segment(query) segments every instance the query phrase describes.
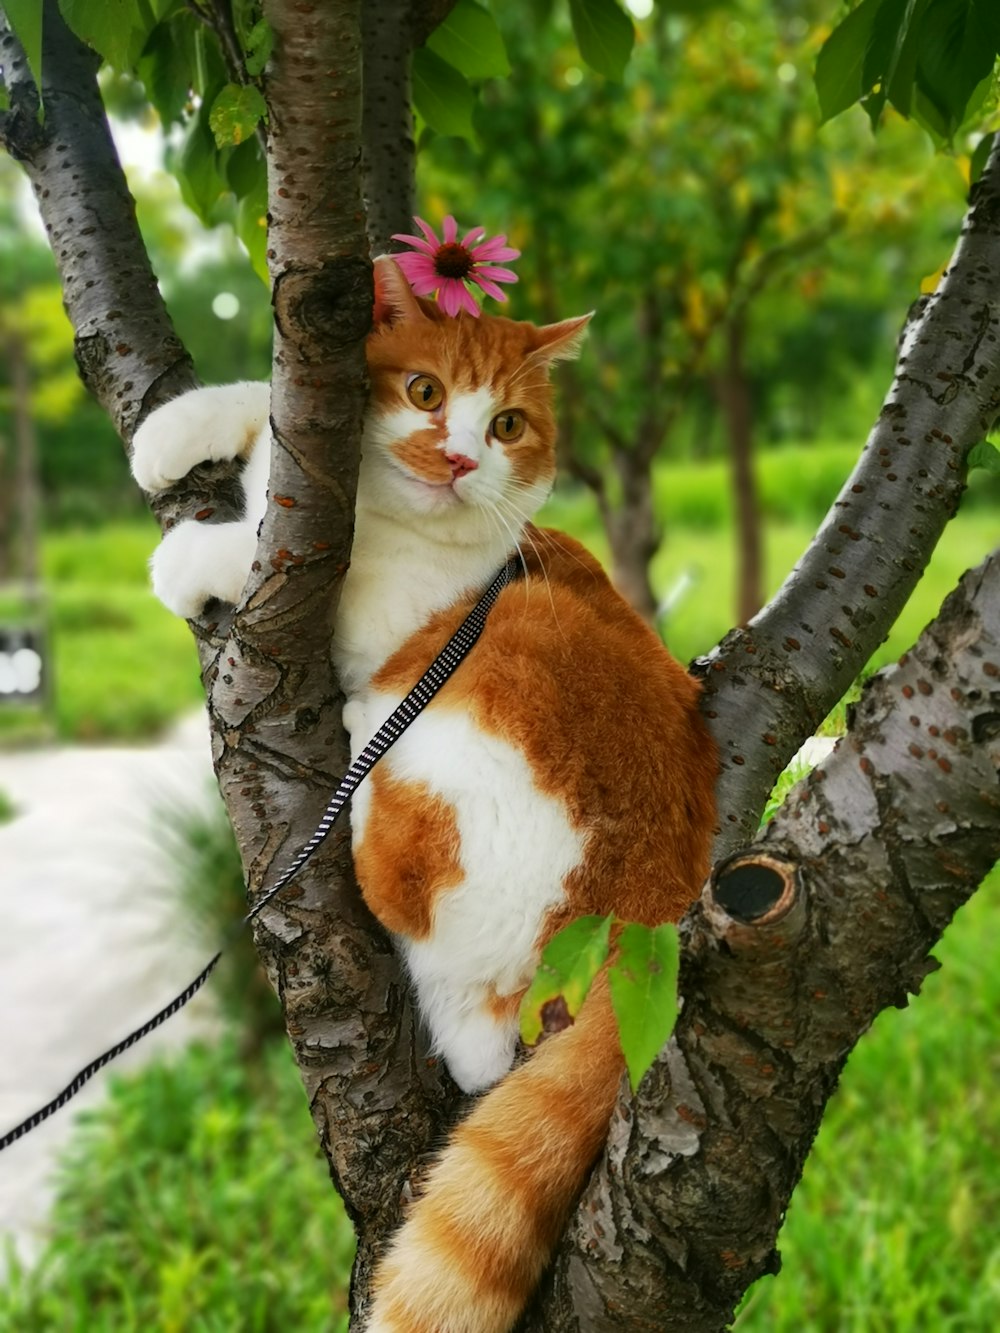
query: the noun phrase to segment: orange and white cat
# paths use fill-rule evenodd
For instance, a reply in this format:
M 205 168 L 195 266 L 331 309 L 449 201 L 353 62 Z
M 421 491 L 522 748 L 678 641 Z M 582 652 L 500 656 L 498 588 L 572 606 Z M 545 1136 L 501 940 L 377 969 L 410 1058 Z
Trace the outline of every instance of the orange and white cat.
M 612 587 L 597 562 L 570 538 L 529 524 L 553 484 L 555 431 L 549 371 L 552 361 L 576 355 L 588 317 L 544 327 L 497 317 L 446 316 L 434 302 L 416 298 L 394 262 L 376 260 L 376 314 L 367 349 L 372 388 L 365 426 L 352 559 L 337 614 L 332 653 L 347 700 L 343 716 L 355 756 L 428 665 L 514 548 L 521 552 L 525 576 L 501 593 L 481 638 L 453 678 L 362 784 L 351 805 L 354 859 L 365 901 L 398 943 L 436 1048 L 464 1091 L 491 1090 L 453 1134 L 377 1273 L 368 1333 L 502 1333 L 515 1323 L 549 1258 L 606 1135 L 623 1065 L 604 979 L 597 980 L 575 1024 L 547 1041 L 512 1073 L 521 998 L 550 935 L 577 915 L 596 913 L 652 924 L 681 917 L 708 871 L 717 757 L 697 707 L 698 687 Z M 196 616 L 210 597 L 238 602 L 266 504 L 269 438 L 267 385 L 240 384 L 195 391 L 155 411 L 136 434 L 132 470 L 147 492 L 164 488 L 204 459 L 244 457 L 245 518 L 232 524 L 182 523 L 167 534 L 152 560 L 154 591 L 177 615 Z

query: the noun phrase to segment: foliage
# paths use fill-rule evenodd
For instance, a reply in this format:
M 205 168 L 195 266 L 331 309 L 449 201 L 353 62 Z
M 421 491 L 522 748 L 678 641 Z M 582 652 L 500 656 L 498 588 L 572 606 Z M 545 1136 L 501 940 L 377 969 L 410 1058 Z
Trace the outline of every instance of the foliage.
M 622 1049 L 634 1090 L 666 1041 L 676 1021 L 678 948 L 676 927 L 671 922 L 652 928 L 634 923 L 616 923 L 612 917 L 583 916 L 558 931 L 544 948 L 538 969 L 521 1003 L 521 1035 L 526 1044 L 533 1045 L 545 1034 L 561 1030 L 575 1021 L 597 974 L 607 963 L 608 982 Z
M 291 1052 L 283 1042 L 266 1047 L 253 1068 L 239 1060 L 234 1038 L 214 1048 L 196 1045 L 174 1061 L 158 1060 L 138 1075 L 113 1080 L 109 1100 L 97 1110 L 83 1114 L 60 1173 L 49 1242 L 37 1267 L 29 1270 L 12 1257 L 5 1287 L 0 1287 L 0 1324 L 9 1329 L 90 1333 L 186 1333 L 190 1330 L 239 1330 L 243 1333 L 271 1333 L 291 1329 L 341 1332 L 347 1328 L 346 1293 L 354 1245 L 352 1232 L 319 1152 Z
M 0 789 L 0 824 L 6 823 L 12 821 L 16 816 L 18 812 L 17 806 L 13 800 L 4 790 Z
M 993 0 L 862 0 L 831 33 L 820 52 L 816 67 L 816 84 L 823 115 L 828 119 L 860 100 L 875 127 L 888 103 L 904 117 L 912 117 L 939 142 L 950 142 L 959 131 L 980 121 L 985 109 L 997 109 L 994 69 L 1000 50 L 1000 11 Z

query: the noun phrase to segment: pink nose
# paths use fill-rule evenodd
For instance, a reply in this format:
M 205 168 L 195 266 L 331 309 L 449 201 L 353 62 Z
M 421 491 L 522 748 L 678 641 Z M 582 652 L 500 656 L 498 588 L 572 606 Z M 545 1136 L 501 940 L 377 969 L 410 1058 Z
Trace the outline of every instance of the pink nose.
M 477 469 L 479 465 L 475 460 L 461 453 L 446 453 L 446 458 L 450 465 L 454 481 Z

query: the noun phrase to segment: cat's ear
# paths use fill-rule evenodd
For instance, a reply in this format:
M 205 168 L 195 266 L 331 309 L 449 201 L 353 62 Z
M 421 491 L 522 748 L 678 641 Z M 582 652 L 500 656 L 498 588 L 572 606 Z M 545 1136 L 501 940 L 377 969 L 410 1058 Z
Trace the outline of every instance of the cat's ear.
M 571 360 L 579 356 L 589 323 L 593 316 L 593 311 L 585 315 L 550 325 L 538 327 L 534 330 L 534 346 L 529 354 L 531 359 L 548 363 L 561 360 Z
M 382 324 L 394 324 L 407 321 L 426 318 L 418 300 L 407 279 L 398 265 L 390 256 L 380 256 L 373 261 L 374 293 L 373 325 L 377 327 Z

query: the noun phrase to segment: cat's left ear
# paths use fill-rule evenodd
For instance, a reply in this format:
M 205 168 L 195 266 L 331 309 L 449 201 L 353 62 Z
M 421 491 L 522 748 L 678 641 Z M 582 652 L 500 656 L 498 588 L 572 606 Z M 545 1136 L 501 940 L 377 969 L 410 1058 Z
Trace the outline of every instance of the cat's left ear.
M 534 329 L 534 346 L 529 354 L 530 358 L 548 363 L 561 360 L 571 360 L 579 356 L 589 323 L 593 316 L 593 311 L 586 315 Z
M 376 328 L 382 324 L 393 324 L 406 321 L 426 318 L 405 274 L 391 256 L 379 256 L 373 261 L 374 295 L 373 323 Z

